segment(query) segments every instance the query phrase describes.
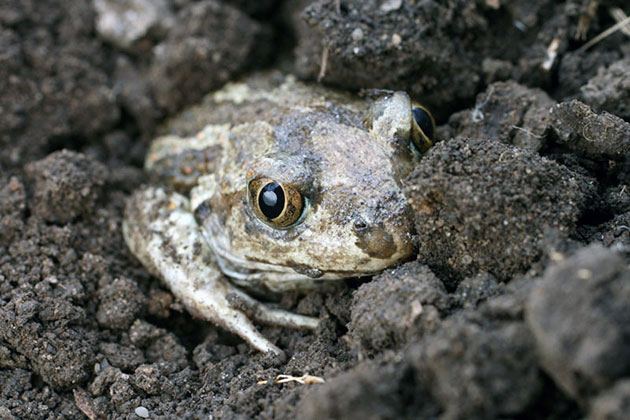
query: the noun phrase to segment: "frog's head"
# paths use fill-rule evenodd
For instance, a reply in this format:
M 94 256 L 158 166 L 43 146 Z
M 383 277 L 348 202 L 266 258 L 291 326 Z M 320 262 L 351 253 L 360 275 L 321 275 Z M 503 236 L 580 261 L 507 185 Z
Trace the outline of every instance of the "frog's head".
M 205 211 L 202 205 L 196 206 L 198 218 L 224 272 L 232 277 L 246 281 L 261 280 L 279 290 L 286 284 L 313 278 L 328 279 L 361 276 L 375 273 L 413 256 L 413 224 L 407 201 L 401 190 L 401 181 L 417 162 L 419 151 L 425 151 L 435 130 L 431 116 L 421 107 L 425 119 L 418 117 L 418 106 L 413 104 L 405 93 L 395 92 L 374 100 L 360 118 L 341 109 L 306 108 L 289 112 L 272 128 L 258 132 L 257 136 L 269 136 L 265 153 L 248 164 L 241 189 L 233 189 L 234 180 L 218 178 L 212 181 L 216 193 L 204 203 L 212 211 Z

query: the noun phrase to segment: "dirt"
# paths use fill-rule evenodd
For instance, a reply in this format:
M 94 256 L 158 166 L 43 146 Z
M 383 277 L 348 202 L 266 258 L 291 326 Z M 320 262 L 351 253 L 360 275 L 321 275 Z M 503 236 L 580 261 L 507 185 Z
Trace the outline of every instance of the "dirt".
M 180 0 L 117 2 L 110 0 L 11 0 L 0 3 L 0 418 L 5 419 L 159 419 L 333 418 L 390 419 L 407 418 L 624 419 L 630 407 L 630 130 L 629 38 L 619 31 L 583 52 L 581 45 L 615 23 L 609 13 L 612 7 L 628 8 L 624 0 L 601 0 L 595 12 L 589 12 L 590 1 L 458 0 L 448 2 L 400 0 L 242 1 Z M 335 291 L 283 295 L 279 306 L 321 318 L 319 330 L 308 332 L 261 326 L 262 332 L 286 352 L 286 360 L 255 352 L 236 337 L 193 317 L 129 254 L 120 233 L 125 198 L 146 179 L 141 168 L 146 146 L 164 119 L 199 100 L 204 93 L 249 72 L 277 68 L 342 89 L 403 89 L 433 110 L 438 120 L 437 143 L 403 184 L 416 221 L 417 258 L 372 278 L 343 281 Z M 117 7 L 138 9 L 145 20 L 111 27 L 98 23 L 110 12 L 124 23 Z M 325 378 L 324 384 L 274 383 L 279 374 Z

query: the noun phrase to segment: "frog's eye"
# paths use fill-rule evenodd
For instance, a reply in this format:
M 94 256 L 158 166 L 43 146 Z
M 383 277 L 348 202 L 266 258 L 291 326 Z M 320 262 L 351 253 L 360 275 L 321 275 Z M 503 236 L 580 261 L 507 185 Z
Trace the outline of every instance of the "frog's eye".
M 413 118 L 412 127 L 412 140 L 414 145 L 420 153 L 425 153 L 429 148 L 433 146 L 436 131 L 434 118 L 430 112 L 423 106 L 414 102 L 411 109 Z
M 298 190 L 290 185 L 281 183 L 269 178 L 258 178 L 251 181 L 248 186 L 248 195 L 249 201 L 257 217 L 266 224 L 278 229 L 286 229 L 298 222 L 303 211 L 304 205 L 304 199 Z

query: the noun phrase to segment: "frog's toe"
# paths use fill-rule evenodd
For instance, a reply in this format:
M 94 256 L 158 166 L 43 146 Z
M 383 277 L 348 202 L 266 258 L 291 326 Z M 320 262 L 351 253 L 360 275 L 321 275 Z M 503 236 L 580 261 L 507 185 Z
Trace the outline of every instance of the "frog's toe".
M 284 357 L 284 352 L 272 343 L 259 332 L 247 316 L 239 311 L 235 310 L 230 312 L 229 316 L 225 317 L 218 316 L 219 319 L 217 323 L 223 326 L 230 332 L 239 336 L 244 340 L 252 347 L 262 352 L 271 352 L 280 356 L 280 357 Z M 212 314 L 212 318 L 217 318 L 217 314 Z
M 296 314 L 288 311 L 271 308 L 259 302 L 240 290 L 236 289 L 233 292 L 228 294 L 226 298 L 232 308 L 242 311 L 250 318 L 262 323 L 266 324 L 299 329 L 307 329 L 312 330 L 316 329 L 319 323 L 319 319 L 313 317 Z

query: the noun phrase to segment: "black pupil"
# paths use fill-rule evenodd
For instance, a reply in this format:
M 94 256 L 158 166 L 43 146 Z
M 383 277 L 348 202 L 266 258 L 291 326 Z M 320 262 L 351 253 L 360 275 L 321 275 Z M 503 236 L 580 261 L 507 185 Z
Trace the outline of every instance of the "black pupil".
M 276 182 L 270 182 L 263 187 L 259 193 L 258 200 L 259 207 L 264 216 L 270 219 L 274 219 L 281 214 L 285 203 L 285 198 L 283 188 Z
M 419 127 L 429 140 L 433 141 L 434 136 L 434 132 L 433 125 L 431 118 L 427 112 L 423 109 L 419 107 L 413 107 L 412 111 L 415 120 Z

